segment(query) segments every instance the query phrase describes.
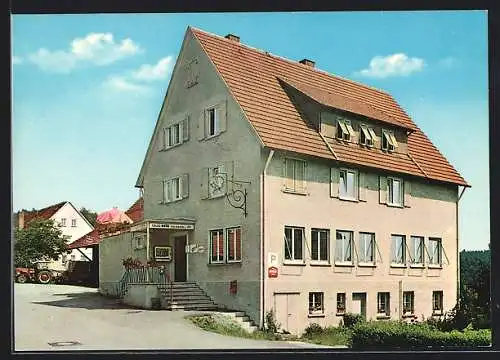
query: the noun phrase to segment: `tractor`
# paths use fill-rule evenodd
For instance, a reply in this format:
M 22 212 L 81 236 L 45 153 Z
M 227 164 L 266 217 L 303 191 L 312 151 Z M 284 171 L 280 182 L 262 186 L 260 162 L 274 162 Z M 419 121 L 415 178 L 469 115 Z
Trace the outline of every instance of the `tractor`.
M 27 267 L 16 267 L 15 281 L 19 283 L 24 283 L 29 282 L 33 283 L 48 284 L 52 282 L 59 282 L 63 279 L 62 272 L 56 271 L 57 270 L 48 269 L 47 262 L 36 262 L 33 267 L 25 268 Z

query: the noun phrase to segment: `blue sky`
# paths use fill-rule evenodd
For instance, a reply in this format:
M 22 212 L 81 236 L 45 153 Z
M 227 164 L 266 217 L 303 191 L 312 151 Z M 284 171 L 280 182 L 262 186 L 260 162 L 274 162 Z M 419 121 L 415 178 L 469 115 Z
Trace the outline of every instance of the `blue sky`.
M 39 208 L 64 200 L 101 212 L 113 206 L 126 209 L 137 199 L 138 191 L 134 187 L 187 26 L 191 25 L 219 35 L 232 33 L 240 36 L 243 43 L 291 59 L 312 58 L 320 69 L 376 87 L 390 92 L 452 164 L 472 186 L 461 199 L 461 249 L 486 249 L 489 242 L 488 50 L 487 43 L 487 14 L 483 11 L 414 12 L 229 13 L 207 14 L 26 15 L 12 17 L 13 91 L 13 210 Z

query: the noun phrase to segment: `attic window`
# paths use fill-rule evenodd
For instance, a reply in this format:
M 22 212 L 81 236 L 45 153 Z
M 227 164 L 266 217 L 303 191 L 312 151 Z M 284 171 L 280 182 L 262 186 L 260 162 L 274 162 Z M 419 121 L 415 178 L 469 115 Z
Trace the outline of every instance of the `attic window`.
M 382 143 L 382 149 L 391 152 L 395 150 L 398 146 L 398 144 L 394 135 L 395 134 L 386 130 L 383 130 Z
M 370 147 L 372 147 L 374 143 L 374 139 L 375 135 L 373 130 L 372 128 L 368 128 L 366 125 L 362 124 L 363 125 L 360 125 L 361 130 L 360 133 L 360 144 Z
M 350 141 L 351 136 L 354 134 L 354 131 L 349 120 L 338 120 L 336 137 L 339 139 L 346 141 Z

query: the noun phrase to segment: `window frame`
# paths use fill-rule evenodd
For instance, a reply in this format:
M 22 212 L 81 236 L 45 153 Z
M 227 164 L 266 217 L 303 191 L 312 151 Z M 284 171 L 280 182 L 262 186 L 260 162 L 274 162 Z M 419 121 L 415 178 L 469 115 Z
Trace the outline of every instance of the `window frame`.
M 166 204 L 175 202 L 179 201 L 183 199 L 182 194 L 183 194 L 182 175 L 174 177 L 163 180 L 163 199 L 162 203 Z M 174 182 L 177 182 L 177 187 L 178 197 L 173 197 L 172 195 Z M 169 194 L 170 192 L 170 197 L 168 196 Z
M 355 169 L 343 168 L 339 168 L 339 199 L 344 200 L 358 201 L 359 197 L 359 171 Z M 348 188 L 347 183 L 347 179 L 349 174 L 353 175 L 354 182 L 353 187 L 353 192 L 352 196 L 347 193 Z M 341 178 L 344 177 L 344 182 L 345 192 L 346 193 L 342 194 L 342 190 Z
M 284 166 L 285 183 L 284 184 L 284 191 L 289 193 L 304 194 L 306 193 L 306 172 L 307 164 L 306 160 L 290 157 L 285 157 Z M 302 167 L 302 179 L 298 179 L 297 174 L 297 164 L 300 164 Z M 290 176 L 288 166 L 289 161 L 293 164 L 293 174 L 294 175 Z M 293 187 L 288 187 L 288 181 L 286 180 L 291 180 Z M 297 184 L 301 183 L 301 185 Z
M 358 265 L 363 266 L 374 266 L 376 263 L 376 240 L 375 233 L 371 232 L 359 232 L 358 241 L 359 248 L 358 257 Z M 363 254 L 363 257 L 359 254 L 363 253 L 361 251 L 361 243 L 363 238 L 365 242 L 367 240 L 366 239 L 365 235 L 370 235 L 371 249 L 371 253 L 372 260 L 370 261 L 365 261 L 366 259 L 364 257 L 366 254 L 366 243 L 365 246 L 365 254 Z
M 163 129 L 164 145 L 163 149 L 168 150 L 172 148 L 181 145 L 184 141 L 183 127 L 183 122 L 187 120 L 182 120 L 184 121 L 179 122 L 172 124 L 168 126 Z M 177 142 L 173 142 L 174 134 L 174 128 L 177 128 Z
M 219 110 L 217 106 L 212 106 L 206 109 L 205 110 L 206 118 L 205 122 L 206 132 L 206 139 L 218 136 L 221 132 L 220 127 L 220 117 Z M 212 123 L 211 114 L 213 111 L 213 130 L 212 127 Z M 212 129 L 213 133 L 210 133 Z
M 388 176 L 387 179 L 387 204 L 388 206 L 397 207 L 403 207 L 404 205 L 404 183 L 403 179 L 398 177 Z M 394 182 L 398 182 L 399 184 L 399 202 L 394 202 Z
M 354 131 L 352 130 L 351 121 L 347 119 L 337 119 L 337 124 L 335 138 L 336 136 L 336 139 L 349 142 L 351 139 Z
M 223 228 L 215 228 L 217 229 L 213 229 L 209 230 L 209 263 L 212 264 L 225 264 L 226 260 L 225 242 L 224 233 L 225 233 Z M 217 258 L 218 259 L 214 260 L 213 249 L 213 236 L 212 234 L 217 232 L 218 233 L 217 242 Z M 222 236 L 222 247 L 220 248 L 219 246 L 220 240 L 219 236 Z M 221 248 L 222 250 L 222 259 L 220 259 L 220 254 L 219 252 Z
M 285 225 L 283 234 L 284 238 L 284 249 L 283 247 L 285 253 L 283 257 L 283 264 L 304 264 L 305 262 L 304 250 L 305 240 L 305 228 L 303 227 Z M 301 251 L 301 258 L 295 258 L 295 230 L 299 230 L 302 232 Z M 286 232 L 287 228 L 291 230 L 291 235 L 292 235 L 290 240 L 287 239 Z M 287 259 L 287 248 L 290 253 L 290 259 Z M 290 243 L 292 247 L 288 248 L 286 245 Z
M 389 130 L 383 129 L 382 132 L 382 137 L 381 146 L 382 150 L 389 152 L 394 152 L 397 146 L 393 142 L 394 133 L 393 132 Z M 385 143 L 388 146 L 384 146 Z
M 66 220 L 68 219 L 64 218 L 61 218 L 61 219 L 60 223 L 61 227 L 65 227 L 67 226 L 66 224 Z
M 402 300 L 403 298 L 402 311 L 403 317 L 406 316 L 411 316 L 415 314 L 415 292 L 413 291 L 403 291 L 403 293 Z M 410 307 L 409 311 L 407 311 L 408 306 Z M 409 296 L 409 298 L 406 297 Z
M 410 250 L 411 254 L 410 261 L 410 266 L 417 267 L 424 267 L 425 265 L 425 236 L 411 235 L 410 238 Z M 416 255 L 415 242 L 417 239 L 419 240 L 421 247 L 420 261 L 416 261 Z
M 346 312 L 346 302 L 347 297 L 345 292 L 340 292 L 342 293 L 337 293 L 336 302 L 336 314 L 339 315 L 344 315 Z
M 345 265 L 352 266 L 354 265 L 353 248 L 354 235 L 353 231 L 347 230 L 337 229 L 336 231 L 335 242 L 335 248 L 334 261 L 335 265 L 339 266 Z M 349 255 L 351 260 L 345 260 L 346 256 L 344 255 L 346 254 L 345 250 L 346 250 L 344 242 L 345 242 L 345 239 L 338 239 L 338 234 L 348 234 L 350 235 L 349 242 L 349 251 L 350 249 Z M 337 259 L 337 248 L 339 241 L 340 240 L 341 240 L 342 246 L 342 258 L 341 260 Z
M 77 227 L 77 219 L 75 218 L 73 219 L 71 219 L 71 227 Z
M 311 228 L 311 263 L 318 264 L 330 264 L 330 230 L 321 228 Z M 327 234 L 325 239 L 326 243 L 326 259 L 321 259 L 321 234 Z M 315 241 L 317 244 L 317 257 L 316 260 L 313 256 L 313 249 Z M 315 240 L 315 234 L 318 235 Z
M 377 317 L 390 317 L 390 311 L 391 313 L 390 306 L 390 292 L 377 292 Z M 382 307 L 383 304 L 384 310 L 385 311 L 381 311 Z
M 443 251 L 442 238 L 436 237 L 429 237 L 428 240 L 428 247 L 429 249 L 428 254 L 429 259 L 428 265 L 431 267 L 442 267 L 443 263 Z M 436 248 L 438 251 L 438 263 L 434 262 L 434 254 L 433 250 L 431 246 L 431 243 L 435 243 L 434 242 L 438 243 Z
M 241 263 L 242 261 L 242 231 L 241 226 L 232 226 L 234 227 L 229 227 L 225 229 L 225 233 L 226 239 L 225 237 L 226 251 L 226 262 L 229 263 Z M 235 234 L 234 241 L 234 255 L 235 259 L 231 260 L 230 257 L 230 253 L 229 249 L 230 243 L 230 239 L 229 232 L 232 231 L 239 231 L 240 242 L 239 243 L 239 258 L 236 258 L 238 253 L 238 245 L 236 236 L 236 232 Z
M 444 292 L 441 290 L 434 290 L 432 293 L 432 314 L 435 315 L 442 315 L 444 312 Z M 438 303 L 438 308 L 435 307 L 436 303 Z M 439 295 L 437 299 L 436 295 Z
M 308 307 L 308 315 L 311 316 L 324 316 L 325 314 L 324 293 L 325 292 L 309 292 Z M 317 301 L 316 296 L 319 296 L 319 301 Z
M 391 267 L 406 267 L 407 262 L 406 245 L 406 235 L 398 234 L 391 234 Z M 402 240 L 401 244 L 402 252 L 402 262 L 400 262 L 394 261 L 393 255 L 393 246 L 394 238 L 399 236 Z M 395 259 L 398 260 L 400 259 Z
M 374 139 L 372 134 L 373 130 L 374 129 L 370 128 L 367 124 L 360 124 L 360 134 L 359 143 L 364 146 L 371 148 L 374 146 L 375 139 Z M 364 142 L 363 140 L 364 137 Z

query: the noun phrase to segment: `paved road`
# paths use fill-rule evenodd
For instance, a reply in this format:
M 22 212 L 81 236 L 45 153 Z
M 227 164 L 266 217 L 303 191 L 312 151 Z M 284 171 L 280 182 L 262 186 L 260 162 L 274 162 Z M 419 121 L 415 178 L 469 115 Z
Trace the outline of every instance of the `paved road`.
M 193 312 L 173 311 L 151 311 L 129 308 L 119 305 L 115 300 L 99 296 L 96 289 L 75 286 L 59 285 L 15 284 L 14 294 L 15 322 L 15 351 L 78 350 L 139 350 L 192 349 L 236 349 L 307 348 L 319 347 L 311 344 L 244 339 L 221 335 L 201 330 L 183 317 Z M 55 346 L 48 343 L 79 342 L 75 345 Z

